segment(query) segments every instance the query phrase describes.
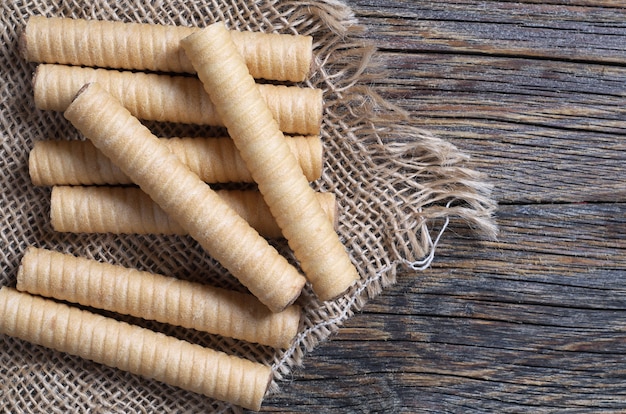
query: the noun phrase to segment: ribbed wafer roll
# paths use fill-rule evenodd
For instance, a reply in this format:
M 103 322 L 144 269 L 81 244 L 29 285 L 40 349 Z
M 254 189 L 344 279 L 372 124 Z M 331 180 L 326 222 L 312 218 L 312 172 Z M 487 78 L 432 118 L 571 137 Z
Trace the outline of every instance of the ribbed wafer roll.
M 80 88 L 86 83 L 97 82 L 116 98 L 136 117 L 145 120 L 219 126 L 224 125 L 212 102 L 204 90 L 200 81 L 195 77 L 112 70 L 49 64 L 40 64 L 37 68 L 33 78 L 34 98 L 36 107 L 43 110 L 64 111 Z M 283 132 L 292 134 L 319 135 L 323 108 L 322 93 L 321 89 L 292 86 L 265 84 L 255 84 L 266 101 Z
M 262 302 L 273 311 L 280 311 L 295 301 L 304 286 L 305 278 L 240 216 L 195 174 L 190 171 L 170 150 L 113 97 L 97 84 L 85 84 L 63 115 L 152 198 L 155 202 L 188 232 L 205 250 L 228 270 Z
M 32 62 L 59 63 L 81 66 L 87 66 L 168 72 L 194 72 L 193 67 L 184 53 L 180 48 L 179 41 L 198 29 L 190 27 L 64 18 L 49 18 L 41 16 L 31 16 L 28 21 L 20 38 L 20 52 L 25 59 Z M 299 82 L 305 80 L 310 71 L 312 56 L 312 36 L 269 34 L 258 32 L 244 32 L 232 31 L 231 35 L 240 52 L 245 58 L 247 66 L 254 77 L 272 80 Z
M 137 187 L 79 186 L 54 186 L 51 193 L 50 214 L 53 229 L 60 232 L 83 233 L 148 234 L 167 234 L 184 235 L 188 233 L 157 205 L 147 194 Z M 264 237 L 272 239 L 283 238 L 282 233 L 260 193 L 253 190 L 217 190 L 217 194 Z M 336 225 L 336 200 L 333 193 L 325 192 L 316 195 L 329 219 Z
M 290 151 L 285 139 L 250 75 L 244 62 L 231 40 L 227 29 L 219 22 L 182 40 L 182 44 L 219 113 L 270 209 L 314 290 L 321 300 L 329 300 L 345 292 L 360 277 L 333 227 L 326 217 L 313 191 Z
M 29 174 L 34 185 L 77 185 L 130 184 L 131 180 L 89 141 L 71 140 L 45 140 L 35 142 L 29 156 Z M 231 139 L 227 137 L 219 138 L 163 138 L 162 142 L 173 152 L 195 173 L 206 183 L 219 183 L 236 182 L 249 183 L 253 180 Z M 323 144 L 319 136 L 296 136 L 287 140 L 292 151 L 308 180 L 313 181 L 321 177 L 322 169 Z
M 23 257 L 19 268 L 16 286 L 18 290 L 92 307 L 166 323 L 279 348 L 287 348 L 297 333 L 302 310 L 296 305 L 291 305 L 282 312 L 275 314 L 251 295 L 169 277 L 43 249 L 29 247 Z
M 210 349 L 130 324 L 26 293 L 5 286 L 0 289 L 0 333 L 19 338 L 29 342 L 90 360 L 171 385 L 258 411 L 271 379 L 271 369 L 267 366 Z

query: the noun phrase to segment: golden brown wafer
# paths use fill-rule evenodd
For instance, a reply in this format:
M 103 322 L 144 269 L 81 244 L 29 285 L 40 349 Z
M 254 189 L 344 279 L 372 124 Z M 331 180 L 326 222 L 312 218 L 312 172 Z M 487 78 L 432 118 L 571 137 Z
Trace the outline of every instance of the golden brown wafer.
M 223 122 L 199 80 L 195 77 L 112 70 L 49 64 L 40 64 L 37 68 L 33 78 L 34 98 L 36 107 L 43 110 L 64 111 L 82 86 L 87 83 L 97 82 L 123 104 L 135 117 L 145 120 L 219 126 L 223 126 Z M 283 85 L 255 84 L 267 102 L 282 131 L 290 134 L 319 135 L 323 108 L 322 91 L 318 89 Z
M 227 29 L 219 22 L 182 40 L 182 44 L 219 113 L 270 209 L 318 297 L 322 300 L 329 300 L 342 294 L 360 277 L 333 227 L 325 215 L 311 188 L 290 151 L 283 135 L 255 85 L 255 81 L 250 75 L 244 62 L 232 42 Z
M 283 312 L 275 313 L 270 311 L 252 295 L 181 280 L 174 278 L 77 257 L 48 250 L 29 247 L 22 259 L 17 278 L 17 290 L 88 306 L 166 323 L 279 348 L 287 348 L 297 333 L 300 323 L 301 308 L 296 305 L 289 306 Z
M 193 67 L 179 45 L 179 40 L 199 30 L 191 27 L 64 18 L 31 16 L 26 24 L 20 39 L 20 52 L 25 59 L 32 62 L 60 63 L 73 65 L 168 72 L 194 72 Z M 244 56 L 249 69 L 255 78 L 297 82 L 305 80 L 309 73 L 312 57 L 312 37 L 303 35 L 269 34 L 258 32 L 243 32 L 233 31 L 231 35 L 240 52 Z
M 20 292 L 5 286 L 0 289 L 0 332 L 39 345 L 77 356 L 148 378 L 152 378 L 171 385 L 255 410 L 259 409 L 271 379 L 271 369 L 267 366 L 210 349 L 143 328 L 43 298 Z
M 79 186 L 54 186 L 51 193 L 50 214 L 53 229 L 60 232 L 81 233 L 148 234 L 163 234 L 186 235 L 186 231 L 166 214 L 147 194 L 137 187 Z M 264 237 L 272 239 L 283 238 L 282 233 L 260 193 L 253 190 L 217 190 L 217 194 Z M 336 225 L 336 201 L 333 193 L 325 192 L 316 195 L 329 219 Z
M 34 185 L 77 185 L 130 184 L 131 180 L 89 141 L 71 140 L 46 140 L 35 142 L 29 156 L 29 174 Z M 173 152 L 195 173 L 206 183 L 219 183 L 236 182 L 249 183 L 253 180 L 231 139 L 227 137 L 219 138 L 163 138 L 162 142 Z M 322 168 L 322 143 L 319 136 L 294 136 L 287 141 L 308 180 L 313 181 L 321 178 Z
M 85 85 L 65 112 L 65 117 L 138 185 L 166 212 L 187 231 L 204 249 L 227 269 L 262 302 L 273 311 L 282 311 L 298 297 L 305 282 L 303 276 L 205 183 L 193 173 L 156 137 L 113 97 L 96 83 Z

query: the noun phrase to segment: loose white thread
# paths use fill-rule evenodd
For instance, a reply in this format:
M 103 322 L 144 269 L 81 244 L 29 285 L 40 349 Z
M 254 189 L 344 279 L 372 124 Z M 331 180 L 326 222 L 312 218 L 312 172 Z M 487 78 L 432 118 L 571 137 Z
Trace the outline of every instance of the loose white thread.
M 444 233 L 449 223 L 449 217 L 446 217 L 445 221 L 433 242 L 429 232 L 427 230 L 425 233 L 428 239 L 429 253 L 424 259 L 416 261 L 411 261 L 404 258 L 400 258 L 399 261 L 409 267 L 413 270 L 418 271 L 422 271 L 426 269 L 431 265 L 435 255 L 435 251 L 441 237 Z

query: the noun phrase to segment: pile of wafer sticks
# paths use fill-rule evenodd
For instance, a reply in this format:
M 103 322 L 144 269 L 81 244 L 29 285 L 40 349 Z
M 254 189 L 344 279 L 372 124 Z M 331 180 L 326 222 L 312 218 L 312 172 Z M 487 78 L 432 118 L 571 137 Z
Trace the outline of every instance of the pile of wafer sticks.
M 33 184 L 52 186 L 51 219 L 54 230 L 70 232 L 189 234 L 251 292 L 241 293 L 33 247 L 27 249 L 18 272 L 16 288 L 0 288 L 0 332 L 258 411 L 272 377 L 271 367 L 210 349 L 55 301 L 61 300 L 281 348 L 288 347 L 299 330 L 302 309 L 295 303 L 307 280 L 320 300 L 329 300 L 344 294 L 359 276 L 336 232 L 335 197 L 329 193 L 316 193 L 309 184 L 322 175 L 322 145 L 319 135 L 323 109 L 322 90 L 283 84 L 304 81 L 309 74 L 312 54 L 312 37 L 232 31 L 219 22 L 202 29 L 182 27 L 33 16 L 27 23 L 19 41 L 24 59 L 39 63 L 33 80 L 35 105 L 40 109 L 59 111 L 86 137 L 85 141 L 37 141 L 30 154 L 29 169 Z M 229 136 L 218 138 L 157 138 L 140 120 L 225 126 Z M 295 267 L 276 251 L 267 238 L 285 237 L 299 264 Z M 212 190 L 210 183 L 253 182 L 259 190 Z M 280 81 L 281 85 L 255 82 L 258 78 Z M 197 75 L 166 75 L 162 72 L 185 72 Z

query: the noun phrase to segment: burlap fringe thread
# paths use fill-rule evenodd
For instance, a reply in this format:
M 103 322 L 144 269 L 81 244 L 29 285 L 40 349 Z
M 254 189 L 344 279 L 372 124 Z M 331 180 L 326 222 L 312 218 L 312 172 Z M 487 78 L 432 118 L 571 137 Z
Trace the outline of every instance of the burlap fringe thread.
M 304 327 L 290 349 L 278 351 L 226 339 L 191 336 L 157 325 L 146 326 L 255 359 L 272 365 L 275 376 L 270 392 L 276 392 L 280 381 L 287 380 L 294 367 L 301 364 L 305 354 L 326 338 L 370 299 L 395 282 L 399 271 L 415 272 L 427 268 L 434 257 L 436 245 L 451 219 L 464 221 L 484 237 L 493 238 L 497 232 L 493 217 L 496 206 L 484 176 L 468 167 L 468 158 L 452 145 L 417 127 L 406 112 L 386 101 L 367 85 L 373 81 L 387 76 L 387 68 L 376 62 L 375 47 L 367 42 L 365 28 L 358 23 L 349 7 L 338 1 L 323 1 L 264 3 L 224 3 L 214 0 L 210 5 L 191 2 L 169 4 L 139 11 L 136 4 L 100 1 L 88 6 L 70 4 L 58 6 L 3 4 L 4 35 L 14 34 L 30 14 L 84 18 L 115 19 L 201 26 L 220 19 L 236 29 L 308 34 L 314 35 L 315 67 L 308 85 L 324 89 L 326 110 L 322 136 L 325 144 L 326 162 L 324 177 L 315 184 L 317 189 L 335 192 L 340 203 L 338 231 L 363 277 L 347 295 L 332 302 L 320 303 L 308 289 L 299 300 L 305 309 Z M 39 349 L 9 338 L 2 338 L 0 382 L 11 382 L 13 387 L 0 394 L 0 405 L 26 412 L 50 411 L 51 407 L 75 409 L 80 407 L 106 411 L 115 410 L 116 404 L 106 398 L 126 398 L 122 410 L 153 411 L 177 409 L 220 412 L 239 411 L 237 407 L 204 399 L 166 387 L 139 381 L 102 367 Z M 1 196 L 5 206 L 15 206 L 18 213 L 2 213 L 2 236 L 3 252 L 3 285 L 14 285 L 16 269 L 26 246 L 32 244 L 57 250 L 78 250 L 96 258 L 129 250 L 126 262 L 150 264 L 152 259 L 132 258 L 134 241 L 123 240 L 117 250 L 91 252 L 86 244 L 107 242 L 112 238 L 58 236 L 51 234 L 40 209 L 28 211 L 15 200 L 34 196 L 44 200 L 48 194 L 37 189 L 21 190 L 15 187 L 21 183 L 29 186 L 25 167 L 27 150 L 18 146 L 29 147 L 45 128 L 14 125 L 12 111 L 32 112 L 22 101 L 8 99 L 2 111 L 4 127 L 27 129 L 25 138 L 15 138 L 24 133 L 7 131 L 16 141 L 3 137 L 0 161 L 0 170 L 17 169 L 14 175 L 2 175 L 3 189 L 14 188 Z M 62 405 L 56 397 L 45 397 L 55 391 L 44 385 L 37 396 L 20 395 L 29 388 L 29 381 L 35 381 L 35 387 L 52 382 L 75 382 Z M 104 386 L 113 387 L 118 379 L 125 383 L 110 391 L 109 397 L 99 395 L 91 387 L 104 376 Z M 14 366 L 24 352 L 39 356 L 39 367 Z M 61 117 L 34 111 L 34 115 L 20 115 L 22 121 L 42 117 L 48 122 L 64 123 Z M 16 75 L 22 83 L 27 84 L 33 67 L 20 62 Z M 17 42 L 4 46 L 3 66 L 16 57 Z M 31 217 L 21 221 L 34 228 L 27 230 L 16 224 L 20 212 Z M 217 276 L 215 283 L 227 286 L 232 283 L 227 276 Z M 138 237 L 138 243 L 153 242 L 158 245 L 157 239 Z M 85 364 L 101 372 L 81 373 Z M 167 265 L 183 267 L 182 272 L 194 270 L 172 262 L 165 259 Z M 199 261 L 195 258 L 183 256 L 190 264 Z M 22 102 L 19 108 L 9 106 L 11 102 Z M 75 364 L 73 371 L 66 367 L 59 369 L 66 364 Z M 180 242 L 185 249 L 195 245 Z M 56 358 L 54 363 L 48 363 L 45 358 Z M 151 254 L 151 245 L 142 254 Z M 66 126 L 57 131 L 68 132 Z

